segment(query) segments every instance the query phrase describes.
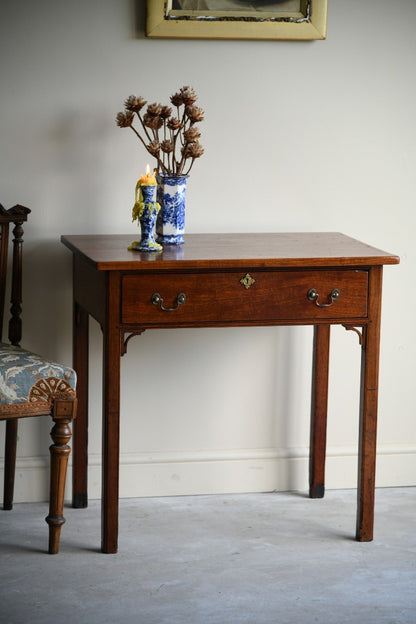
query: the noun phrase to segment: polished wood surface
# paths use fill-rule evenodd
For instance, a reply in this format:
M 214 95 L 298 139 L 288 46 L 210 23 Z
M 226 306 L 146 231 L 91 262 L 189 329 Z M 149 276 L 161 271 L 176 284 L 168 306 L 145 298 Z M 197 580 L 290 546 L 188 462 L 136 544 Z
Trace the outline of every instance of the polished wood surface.
M 398 262 L 397 256 L 377 249 L 340 233 L 284 233 L 244 234 L 187 234 L 184 246 L 166 245 L 161 253 L 128 251 L 127 247 L 132 241 L 132 236 L 122 235 L 79 235 L 63 236 L 62 241 L 69 249 L 81 256 L 97 270 L 135 270 L 137 263 L 142 271 L 162 269 L 198 267 L 199 268 L 218 269 L 253 267 L 294 267 L 298 266 L 323 267 L 359 266 L 393 264 Z
M 79 415 L 75 429 L 74 452 L 74 506 L 87 506 L 88 355 L 88 315 L 94 316 L 103 330 L 103 444 L 102 552 L 113 553 L 117 552 L 120 394 L 120 358 L 126 351 L 129 340 L 146 329 L 170 327 L 194 327 L 309 324 L 315 326 L 312 391 L 310 471 L 310 497 L 323 497 L 325 485 L 324 480 L 328 386 L 330 325 L 339 323 L 358 332 L 362 349 L 358 500 L 356 538 L 363 541 L 371 541 L 373 532 L 379 341 L 382 272 L 383 265 L 398 264 L 398 257 L 338 233 L 285 233 L 281 234 L 186 234 L 184 246 L 165 246 L 161 253 L 127 251 L 132 237 L 124 235 L 85 235 L 63 236 L 62 241 L 74 254 L 74 366 L 78 373 Z M 312 288 L 317 296 L 309 297 Z

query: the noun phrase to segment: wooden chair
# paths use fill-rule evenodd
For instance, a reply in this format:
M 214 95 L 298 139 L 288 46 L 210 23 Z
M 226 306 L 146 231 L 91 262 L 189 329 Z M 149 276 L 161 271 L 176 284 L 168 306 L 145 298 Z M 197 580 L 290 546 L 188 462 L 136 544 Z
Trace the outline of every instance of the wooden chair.
M 49 514 L 46 518 L 49 528 L 49 553 L 54 554 L 58 552 L 61 528 L 65 521 L 63 515 L 64 493 L 71 435 L 70 424 L 76 413 L 76 375 L 72 369 L 45 359 L 20 347 L 21 333 L 22 273 L 22 263 L 23 225 L 31 211 L 27 208 L 17 205 L 7 211 L 0 204 L 0 420 L 6 420 L 5 466 L 4 485 L 4 510 L 11 510 L 13 503 L 14 479 L 16 456 L 17 426 L 19 418 L 34 416 L 50 415 L 55 423 L 50 434 L 54 443 L 50 446 L 51 459 L 50 478 L 50 499 Z M 2 342 L 1 331 L 3 327 L 9 242 L 9 226 L 14 223 L 13 236 L 13 256 L 11 278 L 11 315 L 8 334 L 10 344 Z

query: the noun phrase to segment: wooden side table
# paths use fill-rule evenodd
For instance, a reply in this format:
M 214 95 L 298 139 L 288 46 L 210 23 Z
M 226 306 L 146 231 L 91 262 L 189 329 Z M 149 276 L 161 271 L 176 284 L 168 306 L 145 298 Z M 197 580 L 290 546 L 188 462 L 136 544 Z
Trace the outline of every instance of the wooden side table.
M 324 483 L 330 326 L 336 323 L 357 331 L 362 349 L 358 495 L 356 539 L 369 542 L 373 537 L 378 383 L 382 277 L 383 264 L 398 264 L 399 258 L 338 233 L 294 233 L 290 234 L 189 234 L 182 246 L 166 246 L 161 253 L 127 251 L 132 237 L 117 235 L 84 235 L 62 236 L 62 242 L 73 252 L 74 326 L 74 366 L 78 375 L 78 417 L 74 424 L 73 475 L 73 507 L 85 507 L 87 503 L 88 351 L 88 315 L 100 322 L 103 333 L 103 470 L 102 493 L 102 551 L 108 553 L 117 553 L 118 524 L 120 359 L 126 352 L 129 340 L 149 328 L 226 327 L 264 325 L 314 325 L 314 346 L 312 392 L 310 465 L 310 497 L 317 498 L 324 496 Z

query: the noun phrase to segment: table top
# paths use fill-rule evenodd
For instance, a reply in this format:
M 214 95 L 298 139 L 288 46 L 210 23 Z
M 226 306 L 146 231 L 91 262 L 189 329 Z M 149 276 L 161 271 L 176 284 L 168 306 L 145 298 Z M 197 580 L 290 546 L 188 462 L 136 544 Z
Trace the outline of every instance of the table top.
M 133 235 L 63 235 L 61 240 L 70 250 L 79 255 L 96 269 L 105 271 L 120 270 L 128 270 L 153 271 L 171 269 L 185 270 L 189 268 L 209 269 L 222 268 L 277 268 L 314 267 L 358 267 L 400 263 L 398 256 L 383 251 L 340 233 L 303 233 L 187 234 L 183 245 L 165 245 L 161 252 L 146 252 L 130 251 L 126 248 L 133 242 Z

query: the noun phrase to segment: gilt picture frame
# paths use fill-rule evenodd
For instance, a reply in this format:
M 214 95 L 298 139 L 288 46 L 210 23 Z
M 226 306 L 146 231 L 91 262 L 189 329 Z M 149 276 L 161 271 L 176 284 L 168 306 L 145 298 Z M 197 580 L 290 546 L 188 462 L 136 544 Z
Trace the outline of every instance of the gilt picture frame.
M 147 0 L 146 36 L 154 38 L 227 39 L 311 40 L 326 39 L 327 9 L 328 0 L 239 0 Z

